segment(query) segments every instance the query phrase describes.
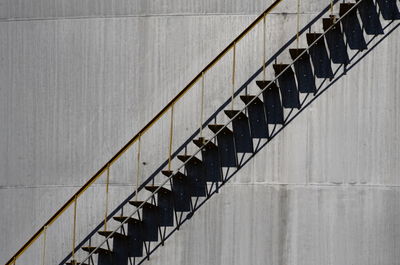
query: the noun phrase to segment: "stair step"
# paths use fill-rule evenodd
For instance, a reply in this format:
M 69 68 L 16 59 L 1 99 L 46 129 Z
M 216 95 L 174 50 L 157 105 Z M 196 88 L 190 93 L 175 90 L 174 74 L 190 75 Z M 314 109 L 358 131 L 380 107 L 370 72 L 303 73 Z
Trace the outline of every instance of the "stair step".
M 297 88 L 293 70 L 288 64 L 274 64 L 273 67 L 275 72 L 275 76 L 279 75 L 278 82 L 282 97 L 282 104 L 284 108 L 300 108 L 299 94 Z
M 76 260 L 72 260 L 68 262 L 67 261 L 66 265 L 90 265 L 86 263 L 81 263 Z
M 311 64 L 310 57 L 306 49 L 288 49 L 291 56 L 292 60 L 294 60 L 293 66 L 294 66 L 298 87 L 298 91 L 301 93 L 315 93 L 316 89 L 315 80 Z
M 238 110 L 225 110 L 224 113 L 231 119 L 233 119 L 232 124 L 235 142 L 236 150 L 236 152 L 243 153 L 252 153 L 254 152 L 253 148 L 253 144 L 251 136 L 250 129 L 249 121 L 246 115 L 242 112 Z
M 206 196 L 206 188 L 205 173 L 203 163 L 201 160 L 194 156 L 188 155 L 178 155 L 178 159 L 185 163 L 185 167 L 186 171 L 187 179 L 189 183 L 190 188 L 189 192 L 191 196 L 196 197 L 201 197 Z
M 221 164 L 219 156 L 218 146 L 213 143 L 210 140 L 201 151 L 202 155 L 202 161 L 204 166 L 205 172 L 205 180 L 209 182 L 217 182 L 222 180 L 222 171 Z M 199 147 L 203 147 L 207 140 L 203 138 L 199 138 L 192 141 L 196 144 L 195 145 Z
M 142 210 L 142 227 L 143 231 L 142 235 L 144 241 L 158 241 L 160 221 L 160 217 L 161 209 L 157 206 L 153 204 L 149 203 L 146 202 L 143 207 Z M 144 203 L 141 201 L 131 201 L 129 203 L 137 207 Z
M 178 171 L 172 178 L 174 179 L 178 179 L 182 180 L 187 178 L 188 177 L 184 174 Z M 173 171 L 169 170 L 165 170 L 161 172 L 167 177 L 170 177 L 173 173 Z
M 123 248 L 120 250 L 123 252 L 127 251 L 129 257 L 143 257 L 143 250 L 144 244 L 143 246 L 144 239 L 143 232 L 144 234 L 143 227 L 143 222 L 137 219 L 131 218 L 127 223 L 127 229 L 128 239 L 120 237 L 114 237 L 113 247 L 125 246 L 129 246 L 129 249 Z M 128 217 L 124 216 L 122 217 L 114 217 L 116 220 L 121 222 Z M 125 254 L 121 255 L 119 256 L 126 256 Z M 124 259 L 124 265 L 128 265 L 126 264 Z
M 333 72 L 331 67 L 331 63 L 327 52 L 324 40 L 321 33 L 307 33 L 306 36 L 307 42 L 310 47 L 309 51 L 314 68 L 314 73 L 317 78 L 333 78 Z M 313 43 L 316 41 L 315 45 Z
M 163 175 L 164 175 L 168 177 L 172 175 L 173 173 L 173 171 L 171 170 L 164 170 L 162 171 L 161 171 Z
M 355 0 L 359 3 L 357 8 L 359 12 L 365 33 L 369 35 L 379 35 L 384 33 L 383 30 L 379 17 L 379 15 L 376 9 L 374 2 L 371 0 L 362 0 L 360 3 L 360 0 Z
M 143 204 L 142 208 L 149 208 L 154 209 L 152 208 L 156 209 L 157 207 L 157 206 L 151 203 L 142 201 L 129 201 L 129 205 L 130 204 L 136 207 L 140 207 Z
M 157 205 L 159 209 L 159 225 L 162 226 L 173 226 L 174 222 L 174 201 L 173 192 L 170 190 L 163 187 L 158 186 L 146 186 L 145 188 L 150 191 L 154 192 L 160 187 L 160 188 L 157 192 Z
M 172 190 L 174 206 L 175 211 L 180 212 L 186 212 L 190 211 L 190 205 L 191 201 L 190 192 L 189 192 L 191 187 L 190 182 L 187 176 L 184 174 L 178 171 L 171 179 L 172 179 Z M 169 170 L 164 170 L 166 171 L 162 171 L 165 176 L 169 177 L 172 175 L 173 171 Z
M 116 237 L 126 237 L 126 236 L 122 234 L 117 232 L 113 233 L 113 231 L 98 231 L 98 234 L 102 236 L 107 237 L 112 234 L 111 238 Z
M 99 248 L 93 253 L 98 254 L 97 265 L 112 265 L 116 262 L 113 260 L 117 257 L 112 254 L 116 254 L 111 251 L 107 249 L 101 248 Z M 85 252 L 91 253 L 97 248 L 95 247 L 87 246 L 89 247 L 82 247 L 82 250 L 87 251 Z
M 163 187 L 157 186 L 153 186 L 154 185 L 150 186 L 145 186 L 145 189 L 153 193 L 157 190 L 158 195 L 159 193 L 166 194 L 170 194 L 171 192 L 172 191 L 168 189 Z M 172 175 L 172 170 L 171 173 Z
M 143 240 L 146 241 L 158 241 L 158 230 L 159 222 L 160 208 L 154 204 L 142 201 L 129 201 L 129 205 L 130 204 L 136 207 L 140 207 L 142 204 L 142 222 Z
M 124 265 L 128 265 L 128 260 L 130 256 L 134 256 L 134 249 L 132 244 L 130 244 L 130 238 L 121 234 L 118 235 L 114 237 L 113 236 L 113 241 L 112 245 L 114 254 L 112 259 L 113 263 L 112 264 Z
M 211 131 L 215 133 L 218 133 L 217 137 L 219 157 L 220 157 L 221 167 L 237 167 L 238 163 L 237 160 L 237 156 L 234 137 L 232 131 L 223 125 L 219 124 L 213 124 L 208 126 Z M 222 131 L 219 133 L 217 132 Z
M 98 254 L 102 254 L 111 255 L 113 252 L 107 249 L 101 248 L 99 248 L 93 253 Z M 93 252 L 96 248 L 97 247 L 88 246 L 84 246 L 86 247 L 82 247 L 82 250 L 89 253 Z
M 240 96 L 241 100 L 247 105 L 248 104 L 247 108 L 251 133 L 252 138 L 268 138 L 269 136 L 267 120 L 263 102 L 259 98 L 255 96 L 249 95 L 243 95 L 245 96 Z
M 377 2 L 379 6 L 380 11 L 382 15 L 385 20 L 396 20 L 400 19 L 400 13 L 397 5 L 395 0 L 377 0 Z
M 252 95 L 241 95 L 240 98 L 246 105 L 250 103 L 251 104 L 259 104 L 263 104 L 262 100 L 257 97 L 258 96 Z M 252 100 L 253 100 L 252 103 L 249 102 Z
M 224 110 L 224 113 L 231 119 L 235 117 L 236 116 L 235 120 L 236 119 L 245 119 L 243 120 L 247 119 L 247 116 L 242 112 L 238 110 Z
M 189 162 L 196 164 L 200 164 L 203 162 L 195 156 L 191 157 L 193 156 L 187 155 L 178 155 L 177 158 L 183 162 L 185 162 L 190 159 L 191 161 Z
M 128 217 L 126 216 L 117 216 L 113 217 L 113 219 L 119 222 L 121 222 L 125 221 Z M 129 218 L 127 222 L 125 223 L 141 223 L 141 221 L 137 219 L 129 217 Z
M 224 127 L 224 125 L 220 124 L 210 124 L 212 125 L 208 125 L 208 128 L 214 133 L 218 133 L 222 128 L 222 132 L 221 130 L 220 134 L 232 134 L 232 132 L 228 127 Z
M 340 6 L 339 14 L 342 18 L 341 23 L 343 27 L 343 31 L 344 31 L 349 48 L 353 50 L 363 50 L 367 49 L 367 45 L 363 35 L 362 29 L 356 13 L 357 8 L 353 8 L 355 4 L 353 3 L 341 3 Z
M 263 95 L 266 117 L 267 115 L 267 120 L 268 124 L 283 124 L 284 122 L 283 108 L 281 102 L 279 89 L 277 85 L 273 82 L 272 81 L 268 81 L 262 80 L 264 81 L 256 81 L 256 83 L 263 91 Z
M 207 146 L 204 148 L 218 148 L 217 145 L 212 142 L 212 139 L 210 142 L 208 139 L 202 138 L 198 138 L 200 139 L 194 139 L 193 142 L 195 145 L 199 147 L 199 148 L 204 146 L 205 145 Z
M 335 23 L 337 19 L 335 16 L 331 16 L 328 18 L 323 18 L 323 27 L 324 31 L 329 31 L 325 35 L 325 40 L 326 38 L 328 48 L 330 52 L 330 57 L 333 63 L 338 64 L 349 64 L 349 57 L 347 52 L 347 48 L 344 40 L 344 36 L 341 27 L 340 23 Z

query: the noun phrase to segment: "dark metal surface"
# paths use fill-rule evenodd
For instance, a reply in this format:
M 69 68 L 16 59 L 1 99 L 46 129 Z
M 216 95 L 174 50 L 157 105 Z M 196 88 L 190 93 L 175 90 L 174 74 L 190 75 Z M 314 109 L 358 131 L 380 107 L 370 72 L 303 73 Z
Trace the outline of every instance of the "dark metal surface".
M 273 67 L 277 77 L 279 74 L 278 80 L 278 84 L 281 92 L 282 98 L 282 104 L 284 108 L 300 108 L 299 94 L 296 83 L 293 71 L 291 67 L 288 68 L 289 65 L 285 64 L 274 64 Z
M 250 132 L 250 128 L 249 121 L 246 115 L 242 112 L 238 115 L 239 111 L 233 110 L 226 110 L 224 111 L 227 116 L 232 119 L 233 118 L 232 124 L 234 137 L 235 140 L 236 152 L 243 153 L 252 153 L 253 151 L 253 145 L 252 138 Z
M 324 40 L 324 38 L 319 38 L 323 35 L 320 33 L 309 33 L 305 35 L 309 46 L 313 43 L 318 39 L 318 40 L 314 45 L 310 47 L 309 51 L 312 61 L 314 68 L 314 73 L 317 78 L 332 78 L 333 76 L 330 59 L 329 59 Z
M 247 108 L 249 119 L 251 134 L 252 138 L 268 138 L 269 134 L 267 120 L 263 103 L 258 97 L 255 101 L 254 99 Z M 241 96 L 242 101 L 246 104 L 250 102 L 255 96 Z
M 279 89 L 274 82 L 270 86 L 271 81 L 256 81 L 256 84 L 260 87 L 258 88 L 263 89 L 268 85 L 269 85 L 268 89 L 264 90 L 263 93 L 264 104 L 266 112 L 268 125 L 269 124 L 283 124 L 284 122 L 283 108 L 281 102 L 279 90 Z
M 326 40 L 332 62 L 336 64 L 349 64 L 349 58 L 346 45 L 344 39 L 344 34 L 342 31 L 340 24 L 335 24 L 336 17 L 332 17 L 328 18 L 323 18 L 323 30 L 328 32 L 325 35 Z
M 367 46 L 357 14 L 356 9 L 353 9 L 349 14 L 344 17 L 341 21 L 346 38 L 347 43 L 350 49 L 357 50 L 363 50 L 367 49 Z M 345 3 L 340 5 L 340 9 L 339 13 L 341 17 L 350 10 L 354 5 L 353 3 Z
M 309 53 L 304 53 L 299 59 L 294 62 L 293 66 L 294 66 L 297 83 L 299 93 L 314 93 L 316 90 L 314 74 L 313 73 Z M 292 60 L 294 60 L 306 49 L 288 49 L 291 56 Z
M 224 167 L 236 167 L 238 164 L 235 143 L 233 133 L 227 128 L 225 128 L 222 132 L 217 135 L 217 137 L 219 156 L 221 160 L 221 166 Z M 221 125 L 209 125 L 210 130 L 214 132 L 215 133 L 219 131 L 219 130 L 225 126 Z
M 384 34 L 383 29 L 381 23 L 379 19 L 379 15 L 377 11 L 373 1 L 371 0 L 363 0 L 358 6 L 358 10 L 360 15 L 364 30 L 368 35 L 373 35 Z M 357 2 L 361 0 L 356 0 Z

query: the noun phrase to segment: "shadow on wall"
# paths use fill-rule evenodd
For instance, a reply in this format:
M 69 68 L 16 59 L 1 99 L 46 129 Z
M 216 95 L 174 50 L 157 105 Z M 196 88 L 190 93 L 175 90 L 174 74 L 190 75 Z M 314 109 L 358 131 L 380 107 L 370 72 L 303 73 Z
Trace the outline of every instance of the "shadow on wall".
M 147 254 L 139 264 L 146 260 L 159 246 L 163 245 L 164 241 L 172 235 L 175 231 L 179 230 L 180 226 L 192 217 L 193 213 L 197 210 L 216 193 L 218 193 L 220 187 L 224 185 L 245 165 L 279 133 L 287 126 L 305 109 L 315 100 L 320 96 L 356 65 L 396 29 L 400 26 L 400 22 L 394 25 L 395 21 L 391 21 L 384 29 L 393 26 L 391 30 L 383 35 L 375 35 L 367 44 L 364 37 L 352 40 L 354 45 L 358 47 L 365 44 L 365 48 L 375 40 L 377 42 L 365 52 L 358 51 L 350 58 L 345 58 L 346 63 L 339 66 L 334 72 L 330 69 L 329 77 L 330 81 L 329 84 L 324 80 L 319 87 L 315 89 L 314 97 L 307 101 L 309 93 L 299 105 L 299 110 L 293 115 L 293 108 L 287 116 L 283 126 L 276 130 L 276 125 L 270 134 L 270 138 L 263 143 L 259 140 L 253 152 L 249 157 L 242 156 L 238 168 L 231 171 L 228 169 L 220 185 L 211 186 L 206 198 L 201 203 L 197 204 L 197 199 L 192 211 L 183 218 L 182 214 L 177 225 L 169 234 L 165 236 L 163 240 L 150 251 Z M 275 53 L 264 65 L 267 66 L 276 61 L 277 57 L 296 41 L 296 36 L 293 36 L 290 40 Z M 139 187 L 139 192 L 148 184 L 168 165 L 168 159 L 162 165 L 149 176 Z M 264 70 L 261 66 L 234 94 L 235 97 L 239 95 Z M 217 115 L 227 107 L 231 103 L 231 98 L 224 103 L 204 122 L 203 127 L 205 127 L 214 120 L 216 120 Z M 300 34 L 311 30 L 311 27 L 325 14 L 331 9 L 329 5 L 308 24 L 300 30 Z M 190 144 L 195 138 L 199 134 L 200 130 L 198 130 L 193 134 L 171 155 L 173 159 Z M 119 212 L 123 212 L 123 207 L 135 196 L 135 192 L 128 197 L 108 215 L 107 220 L 109 220 Z M 90 242 L 91 237 L 99 231 L 105 222 L 102 221 L 94 230 L 89 233 L 87 237 L 76 246 L 76 251 L 88 242 Z M 390 10 L 381 10 L 383 17 L 390 15 L 400 19 L 400 13 L 394 0 L 396 9 Z M 73 256 L 70 252 L 58 265 L 63 265 Z M 382 28 L 375 28 L 373 30 L 384 32 Z M 354 24 L 356 28 L 358 26 L 362 30 L 360 24 Z M 313 77 L 318 77 L 315 72 Z M 335 58 L 328 58 L 333 61 Z M 329 38 L 327 42 L 329 47 Z M 339 1 L 335 0 L 334 3 Z M 343 70 L 340 74 L 340 70 Z

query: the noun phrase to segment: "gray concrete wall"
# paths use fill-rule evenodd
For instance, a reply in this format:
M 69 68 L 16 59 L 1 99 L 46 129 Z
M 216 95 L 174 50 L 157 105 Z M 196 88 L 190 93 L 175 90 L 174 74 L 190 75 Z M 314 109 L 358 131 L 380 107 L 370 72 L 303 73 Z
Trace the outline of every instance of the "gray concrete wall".
M 262 1 L 176 1 L 172 3 L 156 1 L 10 1 L 0 0 L 0 228 L 2 235 L 0 242 L 0 264 L 4 262 L 91 176 L 270 3 Z M 399 173 L 399 92 L 400 31 L 396 30 L 352 70 L 316 101 L 262 151 L 214 198 L 163 247 L 157 251 L 151 262 L 155 264 L 370 264 L 397 264 L 400 240 Z M 296 32 L 295 4 L 293 0 L 274 12 L 268 21 L 268 56 L 272 54 Z M 142 179 L 150 174 L 167 157 L 168 116 L 143 139 Z M 104 213 L 104 183 L 104 178 L 78 203 L 78 239 L 83 238 L 101 219 Z M 136 178 L 135 159 L 136 145 L 121 163 L 111 168 L 110 210 L 135 188 Z M 198 84 L 176 109 L 174 148 L 195 130 L 199 119 L 199 88 Z M 206 116 L 210 114 L 230 95 L 230 60 L 229 56 L 206 79 Z M 237 83 L 241 84 L 261 65 L 261 31 L 259 27 L 238 49 Z M 59 262 L 71 248 L 71 210 L 52 227 L 47 242 L 53 246 L 47 253 L 46 265 Z M 328 3 L 320 1 L 303 2 L 302 24 L 310 20 Z M 20 263 L 40 263 L 41 240 Z M 283 62 L 289 58 L 284 55 L 278 59 Z M 254 83 L 248 89 L 256 91 Z

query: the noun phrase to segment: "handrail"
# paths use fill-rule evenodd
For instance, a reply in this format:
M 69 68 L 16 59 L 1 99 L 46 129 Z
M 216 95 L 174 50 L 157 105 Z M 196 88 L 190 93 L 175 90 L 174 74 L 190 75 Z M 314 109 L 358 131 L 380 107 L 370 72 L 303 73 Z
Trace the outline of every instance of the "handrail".
M 165 181 L 158 185 L 158 187 L 129 215 L 108 235 L 106 236 L 104 240 L 87 255 L 78 265 L 82 265 L 105 243 L 120 229 L 121 229 L 123 225 L 145 205 L 163 186 L 169 182 L 176 173 L 181 169 L 194 157 L 209 143 L 214 139 L 230 124 L 250 105 L 262 94 L 282 75 L 296 62 L 314 46 L 318 42 L 337 24 L 345 17 L 358 7 L 358 6 L 363 0 L 358 1 L 348 10 L 342 16 L 335 20 L 333 24 L 327 29 L 318 37 L 306 48 L 289 64 L 266 86 L 248 102 L 244 104 L 246 105 L 232 117 L 228 118 L 228 122 L 221 128 L 209 139 L 200 147 L 182 164 L 169 175 Z
M 209 70 L 246 35 L 259 23 L 263 20 L 265 16 L 271 12 L 282 0 L 276 0 L 259 16 L 221 52 L 194 78 L 154 117 L 124 146 L 94 175 L 54 214 L 14 255 L 10 259 L 5 265 L 9 265 L 14 264 L 17 259 L 35 242 L 44 231 L 46 227 L 47 227 L 54 223 L 58 218 L 62 214 L 71 206 L 74 201 L 78 198 L 102 175 L 106 169 L 114 163 L 137 141 L 176 103 L 179 101 L 182 96 L 186 94 L 201 77 Z

